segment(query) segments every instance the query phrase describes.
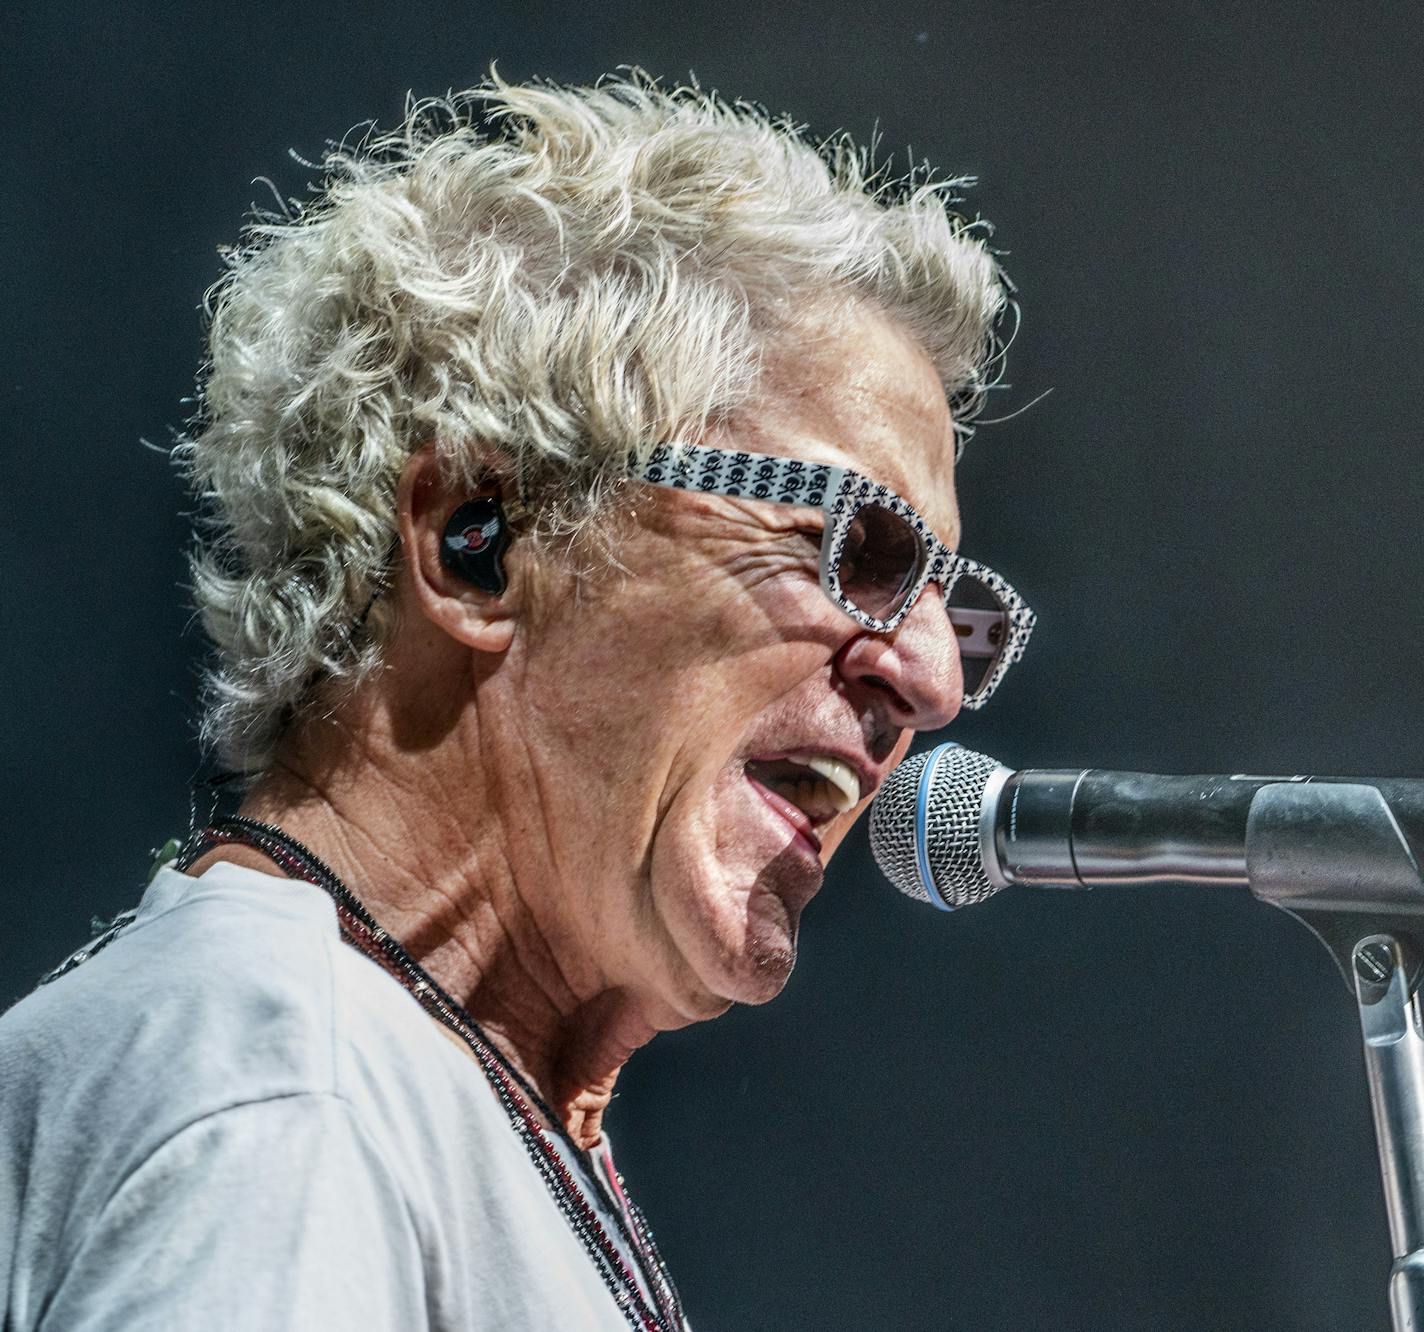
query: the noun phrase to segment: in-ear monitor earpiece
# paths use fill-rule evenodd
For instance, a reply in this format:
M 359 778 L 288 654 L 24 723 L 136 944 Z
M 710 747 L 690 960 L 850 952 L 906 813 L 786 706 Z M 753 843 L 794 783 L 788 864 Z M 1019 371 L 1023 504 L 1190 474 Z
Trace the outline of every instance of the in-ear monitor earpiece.
M 502 557 L 510 539 L 503 509 L 498 497 L 486 496 L 466 501 L 452 514 L 442 538 L 440 556 L 443 567 L 456 576 L 488 593 L 499 595 L 505 591 L 507 584 Z

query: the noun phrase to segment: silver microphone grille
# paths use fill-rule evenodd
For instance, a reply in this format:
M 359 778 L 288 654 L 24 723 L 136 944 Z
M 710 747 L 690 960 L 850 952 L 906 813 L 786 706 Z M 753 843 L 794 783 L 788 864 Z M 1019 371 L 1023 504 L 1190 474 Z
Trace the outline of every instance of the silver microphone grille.
M 977 903 L 996 891 L 983 866 L 980 839 L 980 820 L 985 792 L 993 775 L 1002 768 L 997 760 L 956 745 L 943 745 L 905 760 L 886 779 L 871 806 L 870 843 L 876 862 L 889 881 L 902 892 L 921 901 L 953 908 Z M 927 776 L 928 784 L 923 805 L 923 846 L 916 840 L 920 823 L 921 787 Z M 940 901 L 936 903 L 924 880 L 926 869 Z M 933 770 L 926 774 L 926 765 L 933 762 Z

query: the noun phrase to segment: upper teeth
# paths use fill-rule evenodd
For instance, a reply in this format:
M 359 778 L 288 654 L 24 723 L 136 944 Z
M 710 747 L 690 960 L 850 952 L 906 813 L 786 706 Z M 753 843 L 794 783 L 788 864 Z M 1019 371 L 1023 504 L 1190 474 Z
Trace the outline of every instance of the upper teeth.
M 838 812 L 846 812 L 860 801 L 860 782 L 857 774 L 846 762 L 824 755 L 795 756 L 793 761 L 801 763 L 816 773 L 828 783 L 832 802 Z

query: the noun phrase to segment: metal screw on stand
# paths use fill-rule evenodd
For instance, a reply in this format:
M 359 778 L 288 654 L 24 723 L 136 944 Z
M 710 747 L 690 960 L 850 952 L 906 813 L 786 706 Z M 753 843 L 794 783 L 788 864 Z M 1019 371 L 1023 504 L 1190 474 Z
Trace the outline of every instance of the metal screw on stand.
M 1358 945 L 1354 951 L 1354 966 L 1360 980 L 1368 985 L 1383 986 L 1388 984 L 1395 966 L 1393 951 L 1388 943 L 1378 938 Z

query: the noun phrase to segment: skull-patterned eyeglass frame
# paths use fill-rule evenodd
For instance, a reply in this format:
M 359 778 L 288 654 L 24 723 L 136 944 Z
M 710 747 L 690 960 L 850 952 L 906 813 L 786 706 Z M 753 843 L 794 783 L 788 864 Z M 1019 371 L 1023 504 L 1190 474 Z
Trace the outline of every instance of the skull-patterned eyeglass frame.
M 940 586 L 963 660 L 982 664 L 984 671 L 971 692 L 966 671 L 965 708 L 982 708 L 1002 681 L 1009 667 L 1022 657 L 1035 622 L 1035 614 L 1005 579 L 988 567 L 957 553 L 940 540 L 913 507 L 889 488 L 847 468 L 784 457 L 717 449 L 688 442 L 658 445 L 644 461 L 630 460 L 630 478 L 657 486 L 821 510 L 825 514 L 819 562 L 820 584 L 826 596 L 856 623 L 873 632 L 890 633 L 899 625 L 930 581 Z M 856 604 L 841 585 L 841 561 L 856 521 L 867 508 L 880 509 L 900 520 L 917 541 L 917 571 L 889 617 L 878 617 Z M 966 577 L 978 589 L 974 598 L 954 597 L 965 590 Z M 964 604 L 970 600 L 990 605 Z

